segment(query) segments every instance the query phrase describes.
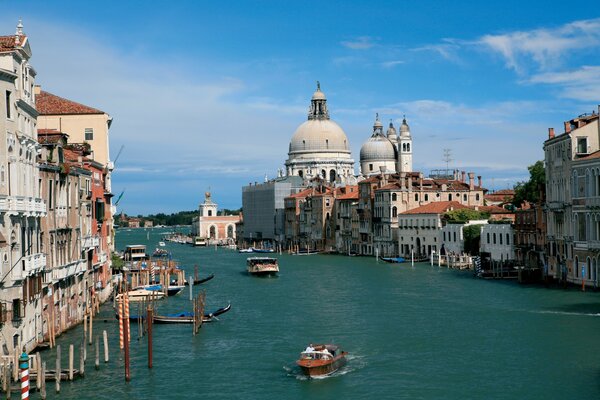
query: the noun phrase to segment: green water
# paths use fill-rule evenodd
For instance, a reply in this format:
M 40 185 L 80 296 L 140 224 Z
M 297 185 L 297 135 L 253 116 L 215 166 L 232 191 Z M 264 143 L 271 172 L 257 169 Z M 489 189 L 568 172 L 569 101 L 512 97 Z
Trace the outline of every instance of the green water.
M 146 341 L 132 338 L 132 381 L 126 385 L 118 349 L 118 327 L 107 305 L 101 311 L 106 321 L 96 320 L 94 330 L 108 330 L 111 344 L 111 360 L 97 371 L 93 370 L 93 356 L 88 358 L 86 378 L 72 383 L 63 382 L 59 398 L 136 399 L 198 398 L 209 399 L 442 399 L 600 399 L 600 302 L 598 293 L 521 286 L 516 283 L 473 279 L 470 273 L 445 270 L 422 263 L 415 266 L 379 263 L 372 258 L 333 256 L 279 256 L 280 276 L 275 278 L 256 278 L 245 274 L 245 255 L 227 249 L 200 248 L 168 243 L 167 247 L 189 272 L 198 263 L 201 277 L 215 272 L 214 280 L 194 288 L 207 290 L 208 309 L 216 309 L 231 302 L 233 310 L 221 316 L 218 322 L 204 325 L 198 336 L 193 337 L 190 326 L 154 325 L 154 368 L 149 371 L 146 365 Z M 350 353 L 348 366 L 330 377 L 318 380 L 305 380 L 293 364 L 299 353 L 309 342 L 329 342 L 339 344 Z M 121 248 L 128 244 L 146 244 L 151 251 L 160 239 L 160 230 L 151 230 L 149 242 L 144 230 L 118 231 L 116 247 Z M 159 312 L 173 312 L 189 308 L 188 291 L 160 303 Z M 83 331 L 79 328 L 64 335 L 58 342 L 65 344 L 80 340 Z M 53 383 L 48 383 L 49 398 L 55 398 Z M 53 352 L 42 353 L 53 363 Z M 63 367 L 68 357 L 63 349 Z

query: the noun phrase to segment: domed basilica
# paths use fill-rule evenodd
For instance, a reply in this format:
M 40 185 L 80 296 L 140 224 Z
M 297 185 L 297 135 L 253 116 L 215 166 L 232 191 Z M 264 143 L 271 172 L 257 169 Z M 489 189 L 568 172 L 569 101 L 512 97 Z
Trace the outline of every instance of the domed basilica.
M 356 184 L 357 179 L 354 175 L 354 161 L 351 157 L 351 153 L 348 139 L 342 128 L 330 118 L 325 94 L 321 90 L 318 82 L 317 88 L 312 97 L 308 115 L 308 120 L 299 126 L 292 137 L 289 147 L 288 158 L 285 163 L 287 176 L 298 176 L 306 180 L 316 177 L 321 178 L 332 183 L 343 184 Z M 372 135 L 363 145 L 360 152 L 360 173 L 358 180 L 366 176 L 383 173 L 412 172 L 412 140 L 408 124 L 404 118 L 400 128 L 399 136 L 391 121 L 385 135 L 383 131 L 383 126 L 377 114 Z

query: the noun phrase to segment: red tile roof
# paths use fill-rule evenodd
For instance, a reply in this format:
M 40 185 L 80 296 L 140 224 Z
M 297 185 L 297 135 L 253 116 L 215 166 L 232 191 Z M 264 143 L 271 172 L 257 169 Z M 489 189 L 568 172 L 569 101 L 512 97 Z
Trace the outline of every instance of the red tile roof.
M 501 207 L 494 205 L 491 206 L 482 206 L 478 207 L 479 212 L 480 211 L 487 212 L 491 214 L 508 214 L 512 213 L 512 212 Z
M 585 160 L 592 159 L 600 158 L 600 150 L 595 152 L 594 152 L 586 156 L 577 158 L 575 161 Z
M 5 52 L 14 50 L 17 46 L 15 42 L 15 35 L 11 35 L 7 36 L 0 36 L 0 52 Z M 26 35 L 19 35 L 19 46 L 23 45 L 26 39 Z
M 40 115 L 57 115 L 80 114 L 104 114 L 104 112 L 100 110 L 60 97 L 45 91 L 41 91 L 36 97 L 36 108 Z
M 409 210 L 402 213 L 403 214 L 441 214 L 451 210 L 471 208 L 455 201 L 442 201 L 440 202 L 434 202 Z
M 286 198 L 304 198 L 310 195 L 311 195 L 313 189 L 312 188 L 308 188 L 296 193 L 289 196 Z

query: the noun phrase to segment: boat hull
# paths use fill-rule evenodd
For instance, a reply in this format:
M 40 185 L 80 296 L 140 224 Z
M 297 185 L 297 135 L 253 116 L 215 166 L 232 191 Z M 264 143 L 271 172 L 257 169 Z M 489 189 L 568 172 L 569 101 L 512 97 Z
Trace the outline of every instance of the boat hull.
M 300 360 L 296 362 L 306 376 L 313 377 L 326 376 L 331 374 L 337 371 L 347 363 L 346 357 L 347 353 L 345 352 L 331 360 Z
M 274 270 L 270 270 L 252 271 L 248 270 L 248 273 L 251 275 L 256 276 L 260 276 L 264 277 L 269 276 L 275 276 L 279 273 L 278 269 L 272 269 Z

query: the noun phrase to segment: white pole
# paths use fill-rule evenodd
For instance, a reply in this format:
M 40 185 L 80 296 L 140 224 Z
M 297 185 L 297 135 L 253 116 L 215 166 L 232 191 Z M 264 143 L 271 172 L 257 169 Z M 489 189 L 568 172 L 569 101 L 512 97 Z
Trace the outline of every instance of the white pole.
M 430 262 L 431 266 L 433 266 L 433 261 L 434 263 L 433 259 L 435 252 L 435 250 L 432 250 Z
M 441 265 L 441 254 L 442 253 L 438 254 L 438 267 L 442 266 Z
M 414 267 L 414 249 L 411 249 L 411 266 Z
M 192 291 L 193 283 L 195 282 L 193 282 L 195 278 L 190 275 L 190 277 L 188 279 L 189 289 L 190 287 L 189 293 L 190 301 L 194 300 L 193 299 L 193 289 Z
M 376 257 L 376 261 L 378 264 L 379 258 L 379 249 L 377 248 L 375 249 Z

